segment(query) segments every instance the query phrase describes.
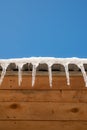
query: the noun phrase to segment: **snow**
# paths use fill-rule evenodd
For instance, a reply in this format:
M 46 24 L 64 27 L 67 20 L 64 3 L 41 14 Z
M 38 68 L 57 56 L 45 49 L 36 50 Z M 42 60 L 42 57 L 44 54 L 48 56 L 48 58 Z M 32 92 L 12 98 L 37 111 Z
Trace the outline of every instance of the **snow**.
M 39 64 L 47 64 L 48 68 L 49 80 L 50 87 L 52 87 L 52 65 L 55 64 L 60 64 L 64 66 L 65 70 L 66 77 L 67 81 L 67 85 L 70 85 L 70 81 L 68 67 L 69 64 L 74 64 L 78 66 L 80 68 L 84 79 L 85 85 L 87 88 L 87 75 L 85 71 L 84 64 L 87 64 L 87 59 L 85 58 L 75 58 L 77 57 L 69 58 L 62 58 L 46 57 L 32 57 L 28 58 L 22 58 L 6 59 L 0 59 L 0 66 L 2 67 L 2 71 L 0 79 L 0 84 L 2 83 L 5 75 L 6 75 L 6 71 L 8 67 L 11 63 L 15 63 L 15 64 L 18 68 L 18 83 L 20 87 L 22 80 L 22 71 L 23 65 L 28 64 L 26 63 L 30 64 L 30 62 L 33 66 L 32 73 L 32 87 L 33 87 L 35 83 L 36 71 Z

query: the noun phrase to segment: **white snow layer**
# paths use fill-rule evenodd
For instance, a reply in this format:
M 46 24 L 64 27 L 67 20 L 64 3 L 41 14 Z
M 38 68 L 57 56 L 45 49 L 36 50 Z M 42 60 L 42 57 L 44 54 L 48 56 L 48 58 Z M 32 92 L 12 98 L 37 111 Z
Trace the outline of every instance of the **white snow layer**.
M 15 63 L 18 68 L 18 82 L 20 87 L 22 80 L 22 71 L 23 65 L 28 64 L 26 63 L 30 64 L 30 62 L 33 66 L 32 73 L 32 86 L 34 86 L 35 82 L 36 70 L 39 64 L 47 64 L 48 68 L 49 78 L 49 83 L 51 88 L 52 86 L 52 65 L 55 64 L 60 64 L 64 66 L 65 70 L 65 72 L 67 80 L 67 85 L 70 85 L 69 73 L 68 69 L 68 65 L 70 64 L 74 64 L 78 66 L 80 68 L 84 79 L 85 85 L 87 88 L 87 75 L 85 71 L 84 64 L 87 64 L 87 59 L 85 58 L 78 58 L 72 57 L 74 58 L 62 58 L 46 57 L 32 57 L 28 58 L 19 58 L 15 59 L 17 58 L 13 59 L 0 59 L 0 66 L 2 67 L 2 71 L 0 79 L 0 85 L 3 81 L 4 77 L 6 73 L 7 68 L 11 63 Z

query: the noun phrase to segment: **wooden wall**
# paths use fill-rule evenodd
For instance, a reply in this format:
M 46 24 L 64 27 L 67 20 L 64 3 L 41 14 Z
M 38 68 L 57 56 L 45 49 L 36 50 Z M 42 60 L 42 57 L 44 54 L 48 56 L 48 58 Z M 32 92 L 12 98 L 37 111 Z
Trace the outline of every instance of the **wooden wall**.
M 42 74 L 42 73 L 37 75 L 35 85 L 32 89 L 31 84 L 31 82 L 32 78 L 30 73 L 30 75 L 25 73 L 23 76 L 23 81 L 21 86 L 19 88 L 18 83 L 18 79 L 17 74 L 12 73 L 7 75 L 6 75 L 2 84 L 0 87 L 0 130 L 86 130 L 87 128 L 87 89 L 85 86 L 83 78 L 81 74 L 79 74 L 75 73 L 70 75 L 70 77 L 71 85 L 69 86 L 66 85 L 66 78 L 64 74 L 58 74 L 60 75 L 54 74 L 53 77 L 53 86 L 51 89 L 49 86 L 49 79 L 47 74 Z

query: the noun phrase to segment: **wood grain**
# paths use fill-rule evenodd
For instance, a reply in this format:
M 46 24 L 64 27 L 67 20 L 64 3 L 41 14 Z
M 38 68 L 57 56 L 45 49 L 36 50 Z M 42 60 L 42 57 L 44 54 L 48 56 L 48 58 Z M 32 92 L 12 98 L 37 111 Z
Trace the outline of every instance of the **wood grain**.
M 83 120 L 83 121 L 87 120 L 87 103 L 61 103 L 45 102 L 17 102 L 19 103 L 11 102 L 13 103 L 9 102 L 1 102 L 0 105 L 0 120 L 6 120 L 10 119 L 13 120 L 11 119 L 15 120 L 13 119 L 20 120 L 55 120 L 53 121 L 58 120 Z
M 87 91 L 85 90 L 0 90 L 0 102 L 52 102 L 67 103 L 87 103 Z
M 58 130 L 56 129 L 63 130 L 86 130 L 87 128 L 87 89 L 84 82 L 83 78 L 81 74 L 79 76 L 77 73 L 73 74 L 70 75 L 70 79 L 71 83 L 68 87 L 66 83 L 66 78 L 64 74 L 54 74 L 53 77 L 53 86 L 54 87 L 50 88 L 49 83 L 49 79 L 47 74 L 42 75 L 42 74 L 37 75 L 36 78 L 35 86 L 33 87 L 31 86 L 32 82 L 31 84 L 32 79 L 31 74 L 27 74 L 23 75 L 23 81 L 20 87 L 18 85 L 18 80 L 17 72 L 14 74 L 10 75 L 10 74 L 6 75 L 2 84 L 0 87 L 0 130 L 28 130 Z
M 87 128 L 87 123 L 86 121 L 82 122 L 84 121 L 0 121 L 0 130 L 25 130 L 23 129 L 28 130 L 86 130 Z

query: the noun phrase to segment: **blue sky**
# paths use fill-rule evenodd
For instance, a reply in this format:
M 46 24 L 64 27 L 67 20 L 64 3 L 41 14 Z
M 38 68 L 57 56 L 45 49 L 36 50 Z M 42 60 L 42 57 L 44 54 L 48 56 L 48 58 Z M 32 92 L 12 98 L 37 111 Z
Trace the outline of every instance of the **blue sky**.
M 0 58 L 25 57 L 37 56 L 41 56 L 66 57 L 87 57 L 87 0 L 0 0 Z

